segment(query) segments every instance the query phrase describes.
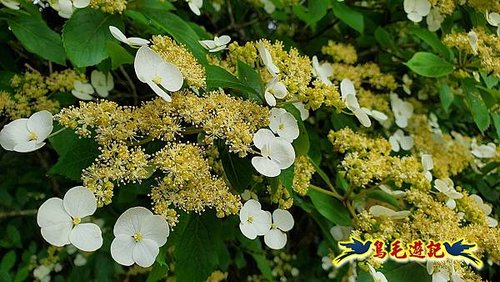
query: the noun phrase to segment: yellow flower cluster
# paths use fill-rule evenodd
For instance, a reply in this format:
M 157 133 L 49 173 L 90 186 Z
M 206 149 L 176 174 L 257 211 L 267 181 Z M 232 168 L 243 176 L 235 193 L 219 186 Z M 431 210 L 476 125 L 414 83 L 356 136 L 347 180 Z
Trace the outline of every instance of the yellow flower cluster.
M 229 147 L 229 150 L 238 154 L 243 157 L 251 150 L 251 146 L 253 135 L 259 128 L 266 127 L 269 123 L 269 110 L 250 101 L 236 98 L 227 95 L 220 91 L 211 92 L 205 97 L 201 97 L 197 96 L 191 92 L 187 91 L 180 93 L 175 93 L 172 97 L 172 105 L 183 120 L 198 127 L 202 128 L 205 133 L 205 142 L 211 143 L 216 139 L 223 139 Z
M 38 72 L 34 71 L 27 72 L 23 75 L 15 75 L 11 80 L 11 86 L 14 92 L 13 94 L 4 91 L 0 91 L 0 113 L 9 117 L 10 120 L 27 117 L 38 111 L 46 110 L 52 113 L 58 112 L 60 107 L 59 102 L 50 98 L 50 94 L 57 92 L 69 92 L 73 88 L 73 84 L 76 79 L 86 83 L 85 75 L 76 73 L 74 70 L 68 69 L 61 72 L 55 72 L 48 76 L 44 76 Z
M 277 188 L 276 192 L 272 195 L 271 201 L 278 204 L 279 208 L 283 209 L 287 209 L 291 208 L 293 204 L 293 200 L 292 196 L 288 190 L 284 185 L 280 184 Z M 268 188 L 270 194 L 272 193 L 270 185 Z
M 302 91 L 298 93 L 297 98 L 299 101 L 303 102 L 306 108 L 315 110 L 323 105 L 333 107 L 339 112 L 347 106 L 342 100 L 339 92 L 337 86 L 333 85 L 327 85 L 319 80 L 314 80 L 312 84 L 314 87 L 309 87 Z
M 434 7 L 438 8 L 440 13 L 447 15 L 451 15 L 455 10 L 457 6 L 459 3 L 457 0 L 429 0 L 430 3 L 432 7 Z
M 140 182 L 150 176 L 154 170 L 149 163 L 149 157 L 140 146 L 130 147 L 123 143 L 113 142 L 108 145 L 100 148 L 101 154 L 91 166 L 83 170 L 82 175 L 83 185 L 94 193 L 99 207 L 105 205 L 112 203 L 113 190 L 116 184 L 123 184 Z
M 184 46 L 177 43 L 169 37 L 159 35 L 152 37 L 152 44 L 151 48 L 167 61 L 178 67 L 183 76 L 186 80 L 188 85 L 200 88 L 204 88 L 206 84 L 205 71 L 204 67 L 200 65 L 190 51 L 187 50 Z
M 106 13 L 113 14 L 117 14 L 117 13 L 121 14 L 127 7 L 127 1 L 125 0 L 91 0 L 90 4 L 89 6 L 94 9 L 98 9 Z
M 240 208 L 240 196 L 232 194 L 223 180 L 211 174 L 211 169 L 209 164 L 204 155 L 202 148 L 193 144 L 176 143 L 169 144 L 155 154 L 153 160 L 153 164 L 161 170 L 165 175 L 157 186 L 152 189 L 151 196 L 155 212 L 166 217 L 170 224 L 176 224 L 177 218 L 171 207 L 179 208 L 185 211 L 193 211 L 199 213 L 203 212 L 207 208 L 215 208 L 217 216 L 221 217 L 232 214 L 236 214 Z
M 378 65 L 374 63 L 368 63 L 356 65 L 351 65 L 339 63 L 333 63 L 333 78 L 338 81 L 340 81 L 346 78 L 350 79 L 353 83 L 355 85 L 356 89 L 360 89 L 362 83 L 366 83 L 371 85 L 375 89 L 381 90 L 386 89 L 391 90 L 395 90 L 398 86 L 394 77 L 390 74 L 386 74 L 382 73 Z
M 433 163 L 434 163 L 433 174 L 438 178 L 444 178 L 458 174 L 470 165 L 474 158 L 467 147 L 458 140 L 454 139 L 448 134 L 436 134 L 432 132 L 428 124 L 428 120 L 426 115 L 414 115 L 410 123 L 408 128 L 414 140 L 416 150 L 420 152 L 424 152 L 432 155 Z
M 356 95 L 359 103 L 361 107 L 365 107 L 372 110 L 376 110 L 384 113 L 391 119 L 393 116 L 392 110 L 389 101 L 389 94 L 385 94 L 375 93 L 373 91 L 362 88 L 360 88 Z
M 446 35 L 443 40 L 443 43 L 450 47 L 455 47 L 461 51 L 471 55 L 476 55 L 479 57 L 481 65 L 485 70 L 494 74 L 500 77 L 500 54 L 498 50 L 500 50 L 500 38 L 495 34 L 489 34 L 482 28 L 474 28 L 473 30 L 477 36 L 477 55 L 470 43 L 469 38 L 467 33 L 454 33 Z
M 353 46 L 349 44 L 337 43 L 333 41 L 328 41 L 328 45 L 322 47 L 321 51 L 322 53 L 331 57 L 333 61 L 338 63 L 343 62 L 347 64 L 354 64 L 358 60 L 356 51 Z
M 390 180 L 394 182 L 397 187 L 401 187 L 404 182 L 420 189 L 427 190 L 430 188 L 430 184 L 422 172 L 423 170 L 420 161 L 411 156 L 407 157 L 402 157 L 390 156 L 391 146 L 387 140 L 382 138 L 372 138 L 368 137 L 363 134 L 356 134 L 350 129 L 343 129 L 335 132 L 331 130 L 328 135 L 328 139 L 333 145 L 335 150 L 341 153 L 346 153 L 341 167 L 347 171 L 346 175 L 351 184 L 357 187 L 365 187 L 370 183 Z
M 302 196 L 306 195 L 309 188 L 310 182 L 312 177 L 315 172 L 315 168 L 314 167 L 307 156 L 302 155 L 295 158 L 294 169 L 293 190 L 298 194 Z

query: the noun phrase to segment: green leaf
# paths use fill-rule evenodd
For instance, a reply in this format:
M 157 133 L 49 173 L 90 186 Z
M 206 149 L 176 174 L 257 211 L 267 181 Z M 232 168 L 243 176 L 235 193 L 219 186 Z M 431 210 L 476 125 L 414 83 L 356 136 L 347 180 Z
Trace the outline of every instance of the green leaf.
M 447 47 L 443 44 L 441 40 L 437 37 L 436 33 L 430 31 L 426 29 L 413 27 L 410 30 L 412 34 L 423 41 L 430 46 L 433 50 L 433 51 L 450 60 L 453 58 L 453 52 Z
M 107 14 L 99 10 L 88 8 L 83 9 L 77 9 L 63 27 L 63 44 L 69 59 L 76 67 L 83 67 L 96 65 L 105 59 L 109 56 L 106 47 L 106 41 L 111 40 L 115 40 L 112 36 L 109 30 L 109 26 L 116 26 L 123 31 L 123 24 L 119 16 Z
M 389 32 L 383 28 L 379 26 L 375 31 L 374 34 L 376 40 L 381 47 L 387 49 L 395 49 L 396 45 L 394 39 Z
M 206 66 L 208 63 L 206 56 L 207 51 L 202 46 L 199 42 L 200 39 L 196 32 L 183 19 L 172 13 L 159 10 L 143 9 L 138 9 L 142 14 L 148 18 L 151 22 L 170 35 L 179 43 L 184 44 L 192 53 L 199 63 Z
M 497 137 L 498 138 L 500 138 L 500 114 L 499 112 L 495 112 L 491 114 L 496 131 Z
M 264 93 L 264 87 L 259 74 L 256 70 L 249 65 L 239 60 L 237 66 L 239 80 L 243 82 L 253 89 L 256 92 L 249 92 L 249 97 L 259 102 L 263 102 L 262 97 L 262 93 Z
M 271 271 L 270 262 L 266 258 L 264 251 L 262 249 L 261 242 L 258 240 L 249 240 L 241 235 L 240 240 L 242 246 L 245 251 L 250 254 L 257 264 L 257 266 L 266 280 L 269 281 L 273 281 L 275 280 L 272 274 L 272 269 Z
M 454 98 L 454 95 L 451 90 L 447 84 L 443 84 L 440 86 L 439 93 L 440 99 L 442 108 L 446 111 L 444 112 L 448 112 L 449 108 L 453 102 Z
M 352 9 L 345 4 L 336 0 L 332 0 L 333 9 L 334 15 L 338 18 L 343 22 L 360 33 L 364 33 L 364 20 L 363 15 L 359 12 Z
M 383 267 L 381 271 L 386 277 L 388 281 L 414 281 L 418 276 L 418 281 L 426 282 L 430 282 L 432 280 L 432 276 L 428 274 L 425 267 L 417 263 L 408 263 L 404 264 L 397 262 L 390 261 L 385 263 L 384 263 Z
M 48 139 L 60 157 L 57 162 L 49 171 L 50 174 L 57 174 L 68 178 L 75 181 L 81 181 L 81 173 L 83 169 L 90 166 L 99 154 L 98 145 L 92 139 L 80 138 L 70 129 L 66 129 L 66 130 Z
M 13 250 L 4 255 L 0 263 L 0 270 L 2 270 L 8 272 L 11 270 L 14 265 L 16 261 L 16 254 Z
M 309 188 L 308 195 L 311 199 L 313 204 L 321 215 L 322 215 L 330 221 L 338 225 L 347 226 L 351 226 L 351 221 L 349 213 L 346 207 L 344 207 L 340 201 L 323 193 L 317 191 Z
M 117 43 L 111 41 L 107 41 L 106 44 L 106 51 L 108 55 L 111 59 L 111 69 L 115 69 L 122 65 L 127 64 L 133 64 L 134 60 L 134 56 L 133 56 L 124 48 Z
M 50 29 L 45 22 L 41 19 L 32 15 L 18 12 L 15 17 L 8 20 L 9 25 L 12 31 L 17 38 L 29 52 L 36 54 L 45 59 L 61 65 L 65 65 L 66 56 L 61 39 L 59 34 Z
M 153 266 L 153 267 L 147 278 L 146 282 L 154 282 L 159 281 L 167 275 L 168 271 L 168 266 L 166 265 L 160 265 L 159 263 L 155 263 Z
M 219 150 L 221 156 L 221 160 L 224 170 L 226 176 L 231 184 L 232 188 L 241 193 L 251 185 L 252 181 L 252 173 L 254 170 L 251 164 L 248 159 L 239 158 L 238 156 L 229 152 L 225 146 Z
M 387 203 L 399 209 L 400 208 L 400 204 L 399 203 L 395 197 L 383 191 L 379 190 L 373 190 L 368 193 L 367 192 L 367 197 Z
M 224 248 L 222 222 L 213 215 L 213 213 L 206 212 L 202 215 L 191 215 L 187 218 L 188 222 L 182 230 L 175 229 L 175 232 L 181 232 L 180 236 L 175 248 L 176 265 L 175 269 L 176 279 L 177 282 L 204 281 L 219 266 L 219 259 L 218 252 Z
M 481 132 L 483 132 L 489 127 L 490 123 L 490 118 L 488 109 L 481 96 L 478 89 L 475 86 L 475 81 L 471 79 L 467 79 L 463 82 L 462 87 L 466 100 L 470 109 L 472 113 L 473 119 L 476 124 Z
M 284 170 L 282 170 L 279 176 L 280 183 L 289 191 L 291 196 L 291 193 L 293 188 L 294 172 L 295 166 L 293 165 L 288 168 Z
M 26 281 L 30 274 L 29 267 L 27 266 L 20 268 L 17 272 L 14 279 L 14 282 L 19 282 Z
M 293 10 L 296 16 L 307 24 L 311 26 L 315 25 L 319 21 L 326 15 L 328 10 L 330 0 L 309 0 L 307 8 L 301 5 L 297 5 L 293 6 Z
M 230 93 L 245 98 L 249 98 L 249 93 L 251 93 L 258 96 L 259 94 L 252 88 L 224 69 L 218 66 L 213 65 L 209 65 L 206 67 L 207 81 L 207 90 L 214 90 L 219 88 L 228 88 L 237 90 L 241 93 Z
M 453 71 L 453 65 L 447 62 L 441 58 L 431 53 L 425 52 L 416 52 L 413 56 L 406 64 L 411 70 L 420 75 L 427 77 L 440 77 L 445 76 L 449 74 Z

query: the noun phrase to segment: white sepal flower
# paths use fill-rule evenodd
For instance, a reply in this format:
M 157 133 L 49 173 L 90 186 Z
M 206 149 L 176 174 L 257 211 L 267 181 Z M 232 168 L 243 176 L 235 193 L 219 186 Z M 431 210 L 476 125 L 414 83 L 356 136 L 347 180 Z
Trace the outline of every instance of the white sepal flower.
M 402 149 L 407 151 L 411 149 L 414 145 L 414 141 L 412 137 L 410 136 L 406 136 L 402 130 L 398 129 L 393 135 L 389 137 L 389 141 L 391 145 L 394 152 L 399 152 L 401 148 Z
M 262 236 L 266 234 L 271 228 L 272 219 L 269 213 L 262 210 L 259 202 L 253 199 L 249 199 L 243 206 L 240 211 L 239 215 L 240 219 L 240 223 L 239 227 L 243 235 L 248 238 L 252 240 L 258 236 Z
M 484 200 L 479 196 L 475 194 L 470 195 L 470 197 L 475 201 L 484 213 L 486 217 L 488 225 L 488 226 L 493 228 L 497 226 L 498 225 L 498 221 L 492 217 L 488 216 L 491 214 L 492 210 L 491 206 L 490 206 L 482 201 Z
M 268 14 L 272 14 L 275 11 L 276 7 L 272 1 L 270 0 L 260 0 L 260 2 L 264 4 L 264 9 Z
M 464 196 L 463 195 L 455 190 L 452 182 L 451 179 L 447 178 L 448 179 L 436 179 L 434 182 L 434 186 L 438 191 L 442 193 L 447 197 L 446 204 L 450 209 L 454 209 L 456 207 L 456 203 L 455 201 L 456 199 L 460 199 Z
M 33 114 L 30 118 L 23 118 L 15 120 L 4 126 L 4 127 L 0 132 L 0 145 L 6 150 L 10 151 L 23 152 L 21 153 L 34 151 L 42 147 L 46 144 L 44 141 L 49 136 L 53 129 L 53 118 L 50 112 L 44 110 Z
M 471 144 L 471 152 L 475 157 L 480 158 L 494 158 L 496 155 L 496 145 L 493 143 L 489 143 L 485 145 L 477 145 L 477 142 L 474 138 Z
M 203 4 L 203 0 L 186 0 L 188 3 L 188 5 L 192 12 L 198 16 L 200 16 L 201 12 L 200 9 L 202 8 Z
M 413 115 L 413 106 L 410 102 L 406 102 L 401 99 L 395 94 L 391 94 L 391 106 L 395 119 L 396 124 L 401 128 L 405 128 L 407 127 L 409 118 Z
M 285 110 L 280 108 L 272 108 L 270 112 L 271 114 L 270 119 L 270 123 L 269 127 L 274 133 L 291 143 L 299 136 L 299 129 L 297 121 L 293 115 Z
M 141 46 L 145 46 L 149 44 L 149 41 L 145 39 L 137 37 L 126 37 L 123 32 L 120 31 L 117 27 L 113 26 L 109 26 L 109 29 L 113 37 L 121 42 L 126 44 L 133 48 L 140 48 Z
M 304 122 L 309 116 L 309 112 L 305 107 L 304 103 L 300 102 L 297 102 L 293 103 L 293 106 L 299 110 L 301 117 L 301 118 Z
M 93 98 L 92 94 L 94 94 L 94 89 L 91 84 L 87 83 L 82 83 L 81 81 L 75 80 L 74 83 L 74 88 L 71 92 L 75 97 L 81 100 L 92 100 Z
M 129 266 L 135 263 L 142 267 L 150 267 L 154 262 L 159 252 L 159 248 L 165 244 L 169 235 L 169 228 L 168 224 L 163 217 L 154 214 L 149 210 L 143 207 L 134 207 L 127 210 L 117 219 L 113 231 L 115 237 L 111 244 L 111 255 L 116 262 L 122 265 Z
M 433 162 L 432 155 L 428 154 L 422 154 L 421 158 L 421 162 L 423 169 L 424 174 L 427 180 L 432 181 L 432 173 L 430 172 L 433 168 Z
M 137 76 L 140 81 L 149 85 L 156 94 L 168 102 L 171 102 L 171 96 L 165 91 L 177 91 L 181 89 L 184 80 L 182 74 L 176 66 L 167 62 L 153 50 L 146 46 L 142 46 L 138 51 L 135 57 L 134 64 L 135 71 Z
M 317 57 L 313 55 L 312 64 L 313 68 L 312 71 L 314 76 L 316 77 L 325 84 L 328 85 L 332 85 L 332 83 L 329 79 L 329 77 L 333 75 L 333 68 L 331 64 L 327 62 L 320 64 Z
M 286 244 L 287 240 L 287 236 L 286 232 L 292 229 L 294 225 L 294 221 L 293 217 L 289 211 L 280 209 L 276 209 L 272 214 L 272 223 L 271 228 L 264 236 L 264 241 L 266 245 L 272 249 L 278 250 L 283 248 Z
M 81 223 L 82 219 L 93 214 L 96 210 L 97 206 L 97 202 L 93 193 L 85 187 L 77 186 L 67 191 L 63 199 L 53 197 L 44 202 L 40 207 L 37 214 L 37 222 L 41 229 L 42 237 L 49 243 L 55 246 L 60 247 L 70 244 L 83 251 L 91 252 L 100 248 L 103 242 L 101 230 L 95 223 Z
M 7 7 L 7 8 L 15 10 L 19 10 L 19 7 L 20 3 L 18 1 L 14 0 L 0 0 L 0 3 Z
M 107 75 L 97 70 L 93 70 L 91 74 L 91 83 L 100 97 L 106 97 L 109 95 L 109 91 L 111 91 L 114 87 L 114 81 L 113 77 L 109 71 Z
M 272 57 L 268 49 L 267 49 L 262 41 L 258 42 L 257 47 L 261 60 L 263 64 L 271 74 L 272 76 L 276 76 L 280 71 L 278 67 L 274 64 Z
M 426 19 L 426 22 L 428 26 L 428 30 L 432 32 L 434 32 L 440 29 L 441 27 L 441 25 L 444 20 L 444 16 L 439 12 L 439 8 L 432 8 L 429 13 Z
M 56 0 L 54 1 L 49 1 L 49 3 L 54 10 L 58 11 L 59 16 L 63 17 L 64 18 L 70 18 L 72 14 L 76 8 L 83 8 L 87 7 L 90 3 L 90 0 Z
M 406 192 L 405 192 L 401 190 L 393 190 L 388 186 L 384 184 L 380 184 L 379 187 L 381 190 L 388 194 L 393 196 L 397 198 L 400 198 L 406 195 Z
M 361 108 L 356 97 L 356 92 L 353 84 L 351 80 L 347 79 L 343 79 L 340 84 L 341 94 L 342 99 L 346 102 L 348 109 L 352 111 L 362 125 L 366 127 L 371 127 L 371 121 L 368 116 L 366 112 Z
M 231 41 L 231 37 L 227 35 L 223 35 L 220 37 L 215 36 L 213 40 L 203 40 L 198 42 L 206 49 L 210 52 L 217 52 L 223 50 L 227 48 L 227 44 Z
M 389 208 L 382 206 L 378 205 L 374 205 L 369 208 L 369 211 L 373 216 L 378 217 L 388 217 L 394 219 L 402 219 L 407 217 L 410 215 L 410 211 L 395 211 Z
M 497 27 L 497 35 L 500 36 L 500 14 L 495 12 L 491 12 L 491 13 L 486 12 L 486 18 L 488 23 L 493 26 Z
M 471 47 L 474 54 L 477 55 L 478 53 L 478 38 L 477 34 L 473 31 L 470 31 L 468 34 L 469 43 Z
M 266 86 L 264 97 L 268 105 L 272 106 L 276 106 L 276 99 L 281 99 L 285 98 L 288 93 L 288 91 L 286 87 L 282 82 L 278 81 L 278 77 L 274 77 Z
M 428 0 L 404 0 L 404 10 L 407 14 L 408 19 L 409 19 L 414 22 L 418 22 L 422 21 L 423 17 L 427 16 L 430 12 L 431 6 Z
M 361 107 L 362 110 L 369 116 L 370 116 L 382 124 L 384 124 L 384 122 L 388 120 L 388 116 L 384 113 L 379 111 L 370 109 L 363 107 Z
M 270 129 L 260 129 L 254 134 L 253 141 L 255 145 L 261 152 L 261 156 L 253 157 L 251 161 L 255 169 L 264 176 L 271 177 L 275 177 L 279 175 L 282 169 L 286 169 L 292 165 L 295 159 L 295 152 L 293 147 L 290 142 L 280 137 L 276 137 Z
M 380 272 L 375 270 L 370 264 L 368 264 L 369 268 L 370 275 L 371 275 L 374 281 L 375 282 L 388 282 L 388 281 L 384 274 Z
M 353 229 L 353 227 L 349 226 L 345 226 L 335 225 L 330 229 L 330 233 L 335 240 L 338 241 L 344 241 L 348 239 Z

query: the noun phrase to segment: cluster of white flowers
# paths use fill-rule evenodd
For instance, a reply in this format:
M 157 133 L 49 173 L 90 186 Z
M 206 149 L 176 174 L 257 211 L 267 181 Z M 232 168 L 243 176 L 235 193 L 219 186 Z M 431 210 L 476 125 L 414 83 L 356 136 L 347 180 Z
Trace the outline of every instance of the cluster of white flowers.
M 287 236 L 286 232 L 292 229 L 294 225 L 294 220 L 290 212 L 286 210 L 278 209 L 274 210 L 272 214 L 268 211 L 261 210 L 261 204 L 257 201 L 252 199 L 247 201 L 241 209 L 239 214 L 240 220 L 240 229 L 243 235 L 252 240 L 260 236 L 264 236 L 264 242 L 269 248 L 277 250 L 283 248 L 286 244 L 287 240 Z
M 439 12 L 439 8 L 431 8 L 431 3 L 427 0 L 404 0 L 403 7 L 404 5 L 404 10 L 407 14 L 407 18 L 412 21 L 416 23 L 421 22 L 424 17 L 426 17 L 426 21 L 429 31 L 435 32 L 441 28 L 441 25 L 444 20 L 444 16 Z
M 42 237 L 50 244 L 60 247 L 70 244 L 83 251 L 92 252 L 100 248 L 103 243 L 101 228 L 96 223 L 85 222 L 97 210 L 97 202 L 93 193 L 85 187 L 77 186 L 67 191 L 63 199 L 54 197 L 47 200 L 40 207 L 37 214 L 37 222 L 41 229 Z M 111 255 L 116 262 L 122 265 L 129 266 L 135 263 L 142 267 L 150 267 L 154 262 L 159 252 L 159 248 L 165 244 L 169 235 L 169 226 L 163 217 L 154 214 L 146 208 L 140 207 L 133 207 L 124 212 L 116 221 L 113 231 L 115 238 L 111 244 Z M 81 257 L 77 263 L 85 263 Z
M 25 153 L 34 151 L 42 147 L 47 143 L 43 142 L 49 137 L 53 129 L 53 118 L 50 112 L 44 110 L 33 114 L 30 118 L 23 118 L 17 119 L 4 126 L 0 133 L 0 144 L 5 150 Z
M 97 95 L 104 98 L 108 96 L 110 91 L 114 88 L 114 80 L 110 72 L 106 74 L 97 70 L 93 70 L 91 74 L 91 84 L 83 83 L 77 80 L 74 83 L 74 88 L 71 93 L 77 98 L 81 100 L 91 100 L 94 98 L 91 94 L 97 93 Z
M 395 124 L 401 128 L 406 128 L 408 124 L 408 121 L 413 114 L 413 106 L 411 103 L 403 101 L 403 100 L 398 97 L 398 95 L 394 93 L 390 95 L 391 104 L 391 108 L 393 112 L 395 119 Z
M 411 149 L 414 145 L 414 141 L 412 137 L 410 136 L 406 136 L 402 130 L 398 129 L 393 135 L 389 137 L 389 141 L 391 145 L 394 152 L 399 152 L 401 148 L 402 149 L 406 151 Z

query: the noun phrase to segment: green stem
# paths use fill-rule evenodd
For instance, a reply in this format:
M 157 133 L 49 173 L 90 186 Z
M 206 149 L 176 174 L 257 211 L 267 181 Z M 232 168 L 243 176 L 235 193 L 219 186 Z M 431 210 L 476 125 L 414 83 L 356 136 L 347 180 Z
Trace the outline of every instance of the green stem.
M 131 143 L 127 145 L 129 146 L 136 146 L 143 145 L 147 143 L 148 143 L 153 140 L 153 137 L 148 137 L 144 139 L 137 142 Z
M 343 201 L 343 199 L 339 194 L 334 191 L 329 191 L 320 187 L 316 186 L 312 184 L 311 183 L 309 187 L 314 190 L 325 194 L 333 197 L 341 201 Z
M 66 127 L 64 127 L 60 129 L 55 132 L 51 133 L 48 137 L 49 138 L 56 136 L 58 134 L 68 128 Z

